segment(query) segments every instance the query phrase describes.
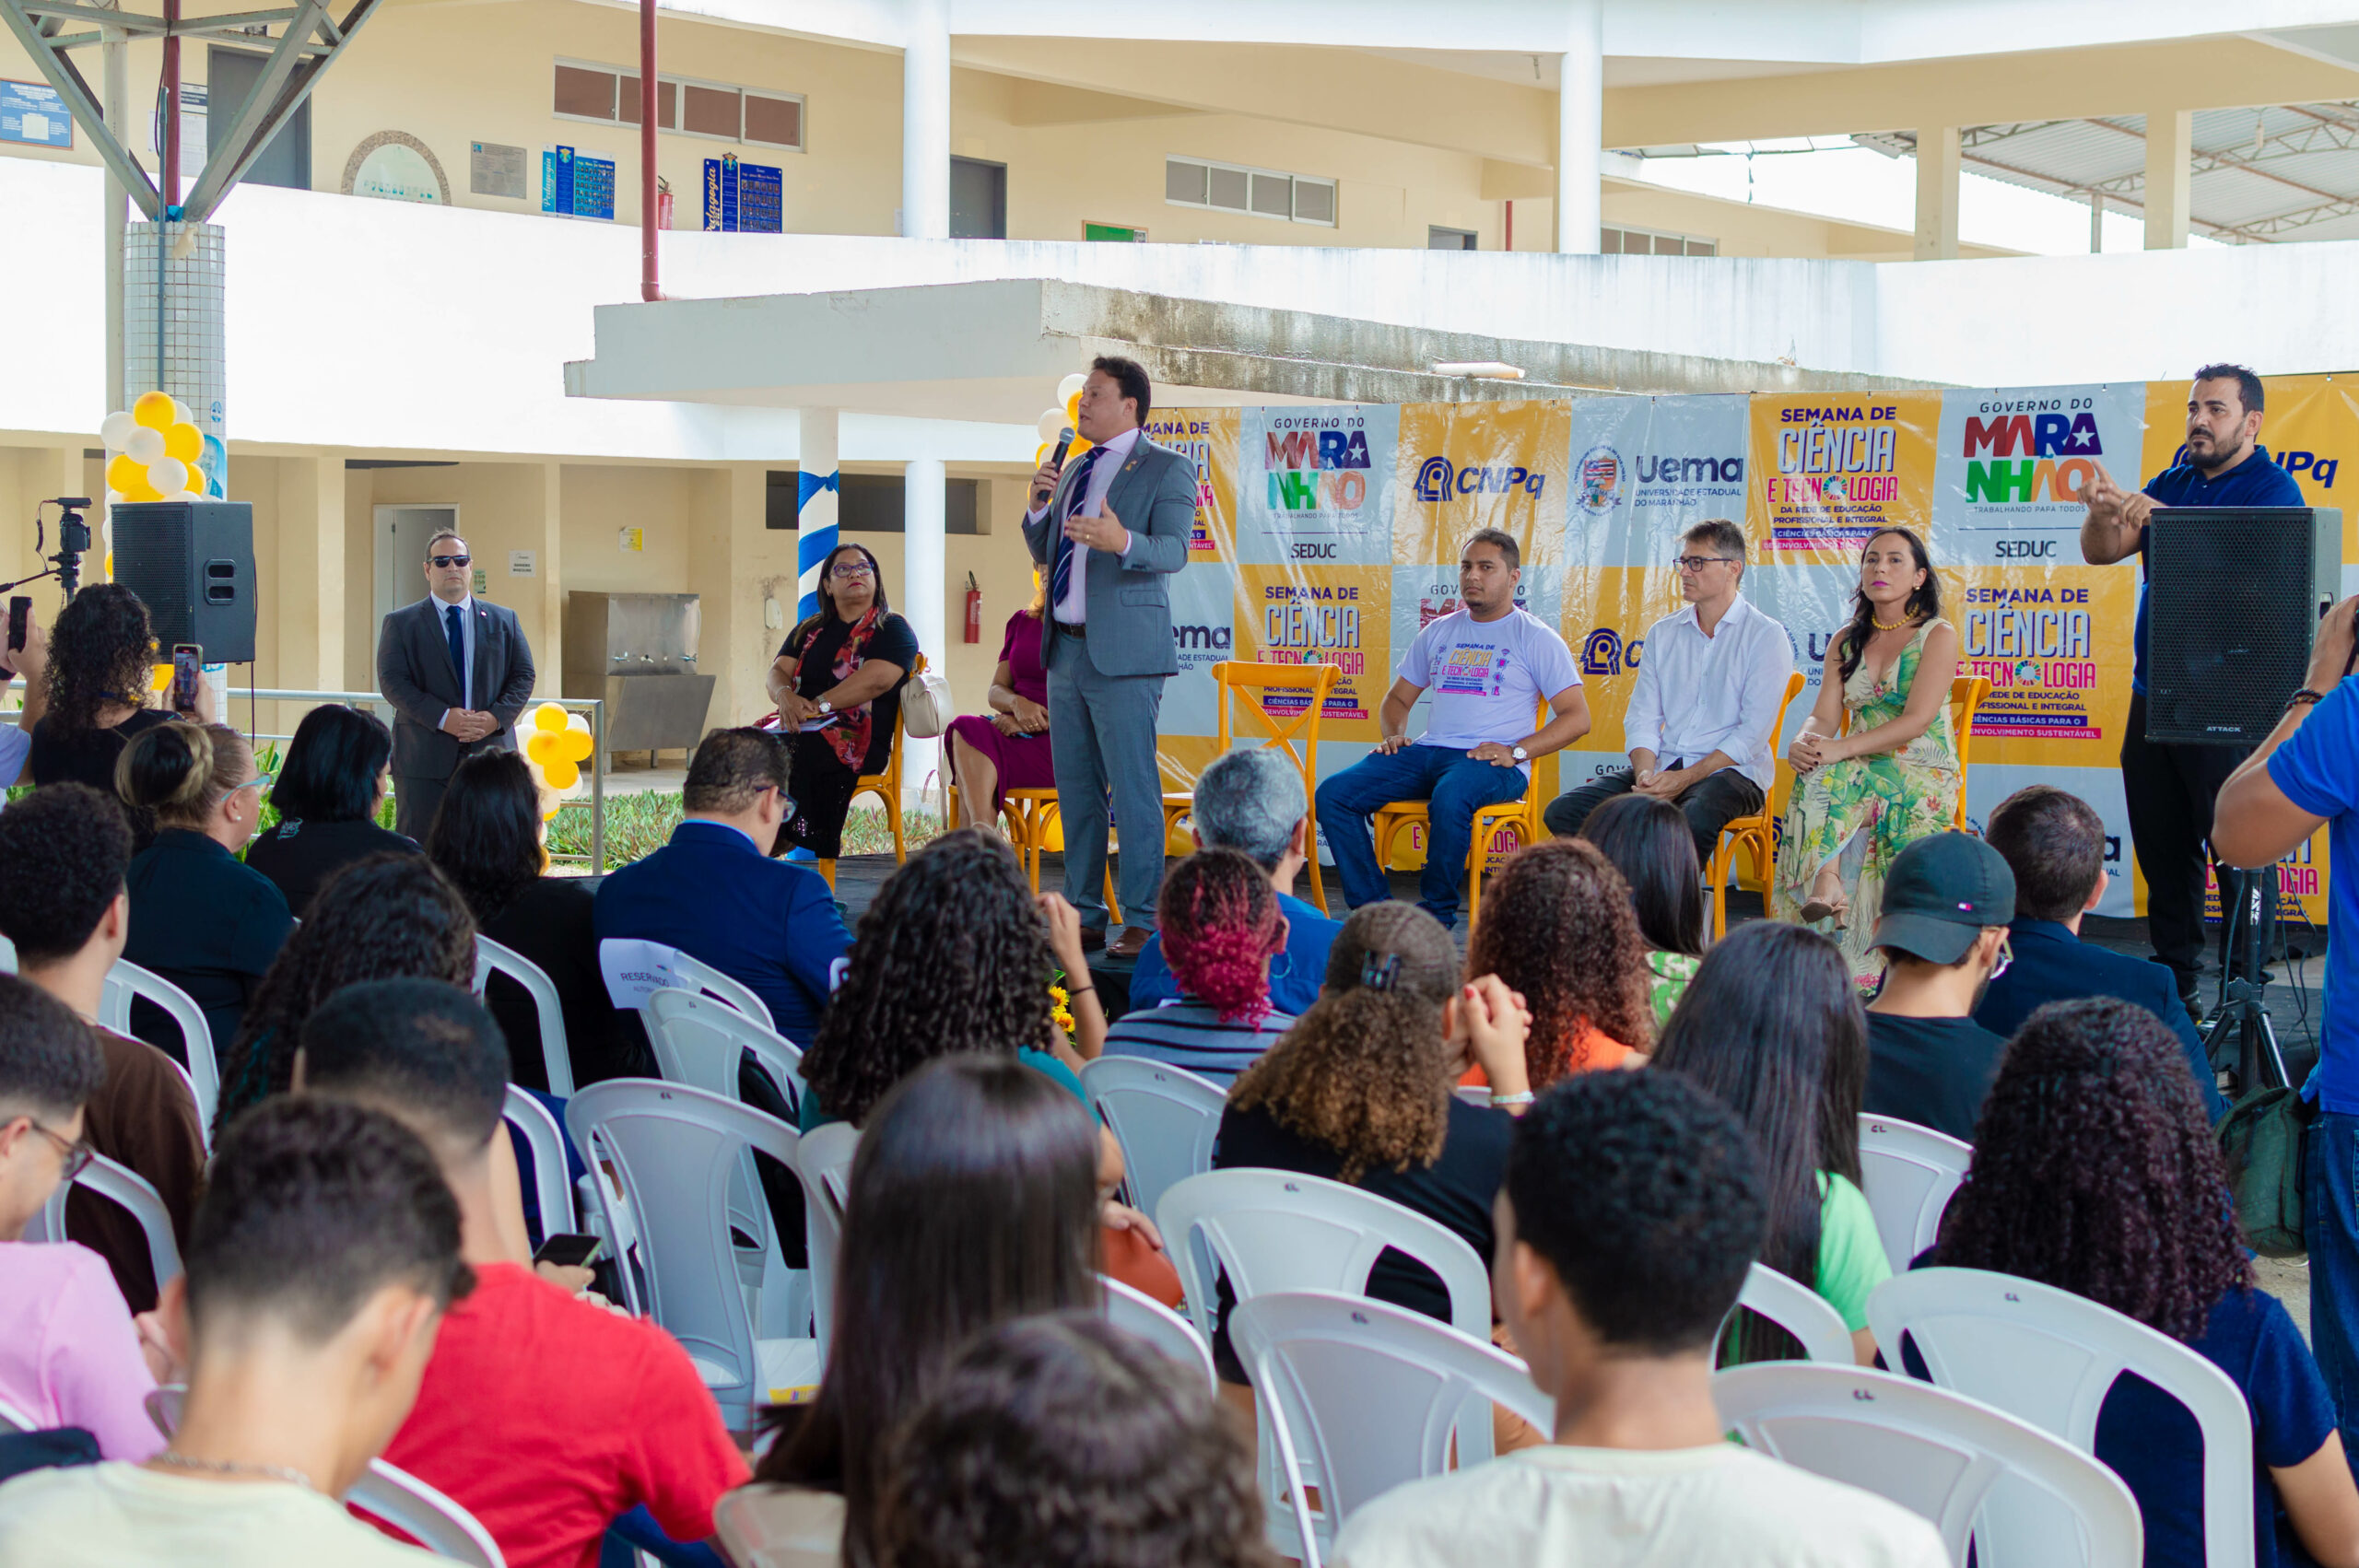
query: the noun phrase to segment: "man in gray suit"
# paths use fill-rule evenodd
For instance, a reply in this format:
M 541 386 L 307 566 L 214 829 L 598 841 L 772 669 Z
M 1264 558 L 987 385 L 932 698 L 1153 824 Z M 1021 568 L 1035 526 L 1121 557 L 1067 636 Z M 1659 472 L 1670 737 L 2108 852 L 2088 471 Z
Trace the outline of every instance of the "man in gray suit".
M 1123 851 L 1120 895 L 1126 928 L 1109 952 L 1135 958 L 1151 930 L 1164 868 L 1162 789 L 1156 755 L 1156 723 L 1164 680 L 1178 670 L 1166 577 L 1184 567 L 1197 501 L 1193 462 L 1148 440 L 1141 427 L 1151 408 L 1152 388 L 1144 368 L 1124 357 L 1096 358 L 1081 395 L 1077 429 L 1093 446 L 1069 465 L 1045 462 L 1036 474 L 1024 531 L 1033 559 L 1048 577 L 1048 614 L 1042 617 L 1042 659 L 1047 671 L 1050 740 L 1064 836 L 1065 895 L 1082 916 L 1085 947 L 1104 943 L 1109 917 L 1100 891 L 1107 854 L 1109 790 Z
M 514 612 L 471 597 L 471 555 L 463 537 L 445 532 L 429 540 L 424 570 L 429 596 L 388 614 L 382 624 L 377 659 L 379 689 L 396 709 L 393 762 L 398 832 L 421 841 L 460 759 L 476 750 L 514 749 L 513 723 L 532 696 L 536 668 Z

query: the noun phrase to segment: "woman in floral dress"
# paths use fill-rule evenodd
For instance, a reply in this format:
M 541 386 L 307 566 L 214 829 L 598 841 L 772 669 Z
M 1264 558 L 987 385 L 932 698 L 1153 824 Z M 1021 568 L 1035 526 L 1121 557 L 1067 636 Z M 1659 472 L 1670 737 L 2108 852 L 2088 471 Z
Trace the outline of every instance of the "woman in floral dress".
M 1960 645 L 1955 628 L 1940 617 L 1940 589 L 1923 542 L 1909 530 L 1895 528 L 1872 535 L 1863 548 L 1852 620 L 1829 646 L 1817 703 L 1788 752 L 1797 777 L 1778 849 L 1770 913 L 1777 919 L 1811 924 L 1837 942 L 1856 978 L 1871 984 L 1883 968 L 1870 945 L 1888 868 L 1905 845 L 1953 825 L 1962 777 L 1948 707 Z M 1848 709 L 1849 732 L 1837 734 L 1840 717 Z

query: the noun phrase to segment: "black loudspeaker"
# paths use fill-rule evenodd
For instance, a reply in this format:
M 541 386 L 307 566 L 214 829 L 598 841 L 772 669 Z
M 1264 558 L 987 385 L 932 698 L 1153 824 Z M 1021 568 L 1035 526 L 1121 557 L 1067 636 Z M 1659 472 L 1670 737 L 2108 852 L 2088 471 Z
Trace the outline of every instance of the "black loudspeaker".
M 198 643 L 207 662 L 249 663 L 255 658 L 256 606 L 252 509 L 248 502 L 118 503 L 111 510 L 113 580 L 133 590 L 147 605 L 163 659 L 176 643 Z
M 2304 684 L 2318 619 L 2334 603 L 2341 577 L 2341 527 L 2339 509 L 2298 508 L 2173 508 L 2155 510 L 2148 535 L 2149 627 L 2147 737 L 2154 742 L 2255 747 L 2274 728 L 2289 696 Z

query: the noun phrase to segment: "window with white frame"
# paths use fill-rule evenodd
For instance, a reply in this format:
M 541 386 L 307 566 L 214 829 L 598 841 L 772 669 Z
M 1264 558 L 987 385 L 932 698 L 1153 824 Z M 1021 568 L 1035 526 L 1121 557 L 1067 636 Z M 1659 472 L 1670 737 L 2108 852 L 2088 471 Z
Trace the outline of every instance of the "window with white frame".
M 657 82 L 657 123 L 660 130 L 710 139 L 799 150 L 804 147 L 805 99 L 800 95 L 661 74 Z M 553 111 L 555 117 L 636 126 L 640 121 L 641 85 L 636 69 L 559 58 L 554 64 Z
M 1623 228 L 1606 227 L 1600 229 L 1601 252 L 1607 254 L 1709 256 L 1718 255 L 1717 240 L 1713 239 Z
M 1331 227 L 1337 225 L 1337 182 L 1333 180 L 1184 158 L 1167 158 L 1166 204 L 1228 211 L 1273 219 Z

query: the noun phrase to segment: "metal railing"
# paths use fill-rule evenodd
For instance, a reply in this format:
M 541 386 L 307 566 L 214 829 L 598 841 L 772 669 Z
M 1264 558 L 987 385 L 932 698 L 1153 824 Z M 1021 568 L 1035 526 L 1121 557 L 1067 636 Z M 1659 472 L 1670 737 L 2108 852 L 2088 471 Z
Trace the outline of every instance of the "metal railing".
M 585 861 L 593 875 L 605 872 L 604 742 L 603 698 L 534 697 L 527 706 L 527 711 L 546 702 L 588 716 L 593 747 L 586 770 L 591 788 L 587 805 L 591 814 L 591 851 Z M 223 694 L 225 709 L 232 699 L 242 697 L 252 705 L 265 701 L 317 705 L 327 704 L 367 705 L 384 709 L 381 715 L 390 724 L 393 716 L 391 703 L 380 693 L 372 691 L 330 691 L 250 687 L 230 688 Z M 292 736 L 255 731 L 248 737 L 254 741 L 291 741 Z M 551 862 L 584 863 L 584 856 L 550 853 Z M 584 802 L 569 800 L 563 802 L 560 809 L 577 807 Z

